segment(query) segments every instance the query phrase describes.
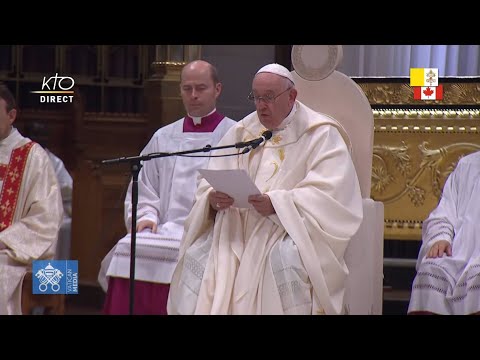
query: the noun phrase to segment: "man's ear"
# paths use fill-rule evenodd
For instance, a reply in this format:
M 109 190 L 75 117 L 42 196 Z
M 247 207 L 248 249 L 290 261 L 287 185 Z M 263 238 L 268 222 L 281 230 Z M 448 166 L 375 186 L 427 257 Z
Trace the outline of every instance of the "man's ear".
M 9 111 L 8 116 L 10 124 L 11 125 L 15 121 L 17 114 L 17 110 L 15 109 L 11 109 L 13 110 Z
M 222 83 L 218 82 L 220 83 L 218 83 L 215 85 L 215 89 L 217 93 L 217 97 L 221 94 L 222 88 Z
M 291 100 L 294 102 L 296 99 L 298 92 L 296 89 L 297 88 L 294 88 L 290 90 L 290 95 L 289 93 L 290 99 Z

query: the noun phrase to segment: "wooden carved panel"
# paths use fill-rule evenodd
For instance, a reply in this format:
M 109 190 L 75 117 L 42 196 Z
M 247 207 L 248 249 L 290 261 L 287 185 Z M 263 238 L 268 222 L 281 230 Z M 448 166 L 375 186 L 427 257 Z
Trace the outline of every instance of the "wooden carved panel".
M 74 129 L 75 137 L 74 142 L 77 168 L 74 181 L 73 204 L 72 239 L 71 253 L 73 259 L 79 261 L 79 282 L 83 285 L 98 286 L 97 278 L 102 260 L 118 240 L 126 234 L 123 218 L 125 193 L 130 179 L 130 170 L 127 164 L 115 165 L 102 165 L 101 161 L 107 159 L 138 155 L 147 142 L 151 135 L 148 130 L 150 126 L 146 115 L 122 113 L 92 113 L 84 112 L 80 110 L 75 113 Z M 81 97 L 78 104 L 81 109 Z
M 73 200 L 73 214 L 75 220 L 72 224 L 72 259 L 79 260 L 79 275 L 81 284 L 97 286 L 97 279 L 101 261 L 119 239 L 125 235 L 126 231 L 123 220 L 123 202 L 125 194 L 125 190 L 129 180 L 128 171 L 123 167 L 105 168 L 92 161 L 85 160 L 80 162 L 75 181 Z

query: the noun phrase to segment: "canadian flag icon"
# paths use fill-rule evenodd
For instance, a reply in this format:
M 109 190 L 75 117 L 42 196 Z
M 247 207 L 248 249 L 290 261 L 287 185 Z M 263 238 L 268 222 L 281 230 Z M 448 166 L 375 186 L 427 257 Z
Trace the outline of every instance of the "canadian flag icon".
M 414 87 L 414 99 L 417 100 L 442 100 L 443 98 L 443 85 L 439 85 L 435 87 Z

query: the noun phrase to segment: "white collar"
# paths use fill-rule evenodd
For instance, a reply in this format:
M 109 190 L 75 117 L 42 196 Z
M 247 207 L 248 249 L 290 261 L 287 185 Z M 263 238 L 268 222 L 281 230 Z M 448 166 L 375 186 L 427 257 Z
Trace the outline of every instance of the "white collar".
M 12 125 L 11 130 L 8 136 L 2 140 L 0 140 L 0 145 L 7 146 L 11 146 L 19 140 L 18 137 L 20 135 L 18 131 L 15 127 L 14 128 Z
M 277 128 L 273 129 L 275 131 L 281 131 L 286 129 L 290 124 L 297 110 L 298 105 L 296 101 L 295 100 L 294 106 L 293 106 L 291 111 L 290 112 L 287 116 L 281 123 Z
M 216 112 L 216 108 L 214 108 L 210 113 L 204 116 L 200 117 L 195 117 L 188 114 L 188 116 L 192 118 L 194 125 L 200 125 L 202 122 L 202 118 L 206 117 Z

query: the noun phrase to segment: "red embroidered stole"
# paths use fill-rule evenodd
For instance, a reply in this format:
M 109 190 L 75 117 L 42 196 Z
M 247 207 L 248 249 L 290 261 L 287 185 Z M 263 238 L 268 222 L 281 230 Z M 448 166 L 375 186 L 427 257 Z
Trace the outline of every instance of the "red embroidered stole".
M 30 142 L 22 146 L 13 150 L 8 165 L 0 164 L 0 179 L 3 179 L 3 184 L 0 195 L 0 232 L 6 229 L 12 224 L 15 211 L 17 204 L 18 197 L 22 181 L 29 152 L 34 143 L 35 142 Z

